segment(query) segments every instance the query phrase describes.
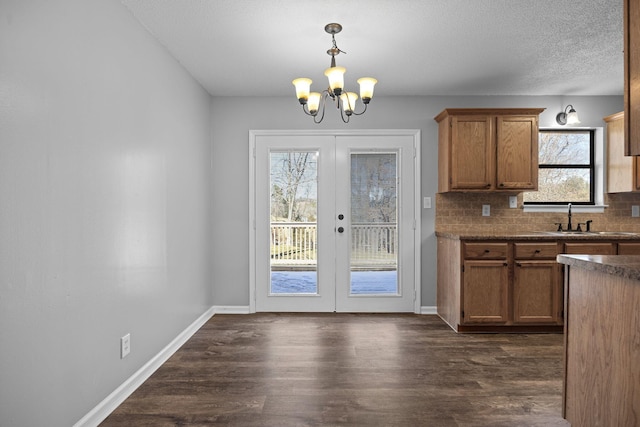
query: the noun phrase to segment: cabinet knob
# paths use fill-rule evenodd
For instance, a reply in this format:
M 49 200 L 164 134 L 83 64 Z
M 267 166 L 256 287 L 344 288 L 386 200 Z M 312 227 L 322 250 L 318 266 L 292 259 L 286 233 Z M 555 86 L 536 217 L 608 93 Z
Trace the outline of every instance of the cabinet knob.
M 541 252 L 539 249 L 537 249 L 533 252 L 537 254 Z

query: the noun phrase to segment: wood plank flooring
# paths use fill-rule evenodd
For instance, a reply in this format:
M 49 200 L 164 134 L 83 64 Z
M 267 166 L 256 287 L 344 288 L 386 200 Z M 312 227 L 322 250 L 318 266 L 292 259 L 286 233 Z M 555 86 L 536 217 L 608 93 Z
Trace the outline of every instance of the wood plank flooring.
M 569 426 L 561 417 L 562 357 L 562 334 L 456 334 L 436 316 L 404 314 L 270 314 L 216 315 L 100 425 L 105 426 L 380 426 L 510 426 Z

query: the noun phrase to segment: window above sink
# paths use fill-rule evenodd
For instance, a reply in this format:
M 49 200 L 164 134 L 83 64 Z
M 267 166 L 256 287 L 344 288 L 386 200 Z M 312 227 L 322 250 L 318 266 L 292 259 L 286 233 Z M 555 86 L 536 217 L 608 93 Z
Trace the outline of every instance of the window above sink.
M 573 204 L 575 213 L 603 213 L 605 208 L 604 201 L 604 128 L 582 128 L 562 129 L 552 128 L 540 129 L 540 136 L 539 149 L 540 155 L 539 162 L 542 167 L 539 170 L 539 192 L 523 192 L 523 212 L 566 212 L 568 202 Z M 562 174 L 563 167 L 568 166 L 567 170 L 576 165 L 567 162 L 574 162 L 583 164 L 579 169 L 592 170 L 588 179 L 593 195 L 587 202 L 584 196 L 579 197 L 578 200 L 560 200 L 566 196 L 554 196 L 552 188 L 545 190 L 543 181 L 552 177 L 549 171 L 559 171 L 557 179 L 569 178 L 569 174 Z M 575 149 L 584 149 L 587 145 L 589 153 L 584 153 L 583 158 L 577 161 L 573 160 L 557 161 L 553 159 L 553 149 L 549 150 L 549 143 L 542 140 L 550 134 L 556 135 L 564 133 L 571 134 L 578 132 L 593 139 L 592 144 L 577 143 Z M 584 161 L 584 156 L 590 158 L 588 166 Z M 572 173 L 574 181 L 579 181 L 579 177 Z M 545 197 L 536 197 L 541 195 Z

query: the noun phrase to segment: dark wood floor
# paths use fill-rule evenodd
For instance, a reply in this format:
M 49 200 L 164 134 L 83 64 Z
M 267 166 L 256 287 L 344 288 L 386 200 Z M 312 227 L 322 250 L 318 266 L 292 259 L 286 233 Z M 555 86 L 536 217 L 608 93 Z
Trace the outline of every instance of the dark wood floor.
M 466 426 L 569 426 L 561 417 L 562 356 L 562 334 L 456 334 L 436 316 L 369 314 L 256 314 L 252 315 L 216 315 L 115 411 L 101 426 L 200 426 L 221 425 L 244 426 Z

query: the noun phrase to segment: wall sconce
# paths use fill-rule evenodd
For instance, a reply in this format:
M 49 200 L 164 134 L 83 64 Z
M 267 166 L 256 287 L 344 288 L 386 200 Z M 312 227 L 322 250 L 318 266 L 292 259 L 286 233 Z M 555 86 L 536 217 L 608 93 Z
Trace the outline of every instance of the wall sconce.
M 559 125 L 566 125 L 581 124 L 579 119 L 576 111 L 572 105 L 568 105 L 563 112 L 557 113 L 556 120 Z

